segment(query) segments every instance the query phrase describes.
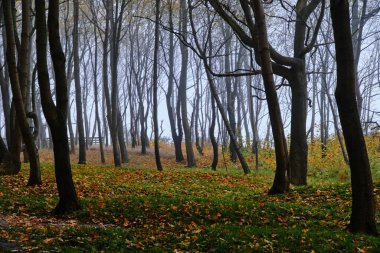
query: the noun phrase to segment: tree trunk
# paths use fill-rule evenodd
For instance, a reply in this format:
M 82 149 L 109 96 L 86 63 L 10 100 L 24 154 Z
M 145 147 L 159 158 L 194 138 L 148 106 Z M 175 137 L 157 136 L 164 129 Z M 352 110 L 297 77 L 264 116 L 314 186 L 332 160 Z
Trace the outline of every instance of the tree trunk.
M 337 103 L 342 127 L 350 163 L 352 192 L 352 210 L 349 227 L 350 231 L 377 235 L 375 214 L 376 216 L 376 208 L 370 166 L 365 142 L 361 126 L 358 108 L 356 101 L 355 80 L 355 66 L 350 24 L 349 5 L 347 0 L 331 0 L 331 14 L 335 43 L 337 67 L 337 85 L 335 95 Z
M 211 121 L 210 125 L 209 130 L 210 139 L 212 144 L 213 150 L 213 160 L 211 165 L 212 169 L 212 170 L 216 171 L 217 166 L 218 162 L 218 144 L 216 140 L 214 132 L 215 132 L 216 115 L 215 100 L 213 96 L 210 97 L 211 101 L 212 113 L 211 117 Z
M 19 57 L 19 68 L 17 67 L 16 56 L 16 46 L 14 26 L 13 27 L 12 8 L 9 1 L 5 1 L 3 6 L 4 16 L 4 22 L 6 27 L 7 39 L 7 58 L 14 104 L 17 114 L 17 121 L 30 158 L 30 174 L 28 182 L 29 186 L 39 185 L 42 183 L 41 178 L 39 155 L 33 136 L 30 130 L 26 115 L 24 101 L 25 103 L 25 96 L 28 77 L 29 66 L 28 65 L 29 39 L 30 34 L 29 27 L 30 18 L 29 15 L 29 0 L 22 0 L 22 36 L 21 47 Z
M 105 2 L 106 14 L 106 26 L 103 43 L 103 63 L 102 61 L 103 66 L 102 70 L 103 84 L 103 88 L 106 104 L 107 115 L 106 116 L 108 123 L 112 143 L 113 151 L 114 165 L 117 167 L 121 166 L 121 162 L 118 144 L 116 123 L 117 117 L 115 112 L 115 120 L 112 114 L 113 107 L 116 107 L 116 97 L 115 100 L 115 106 L 113 103 L 111 104 L 110 91 L 108 83 L 108 49 L 109 51 L 108 45 L 110 42 L 109 34 L 111 33 L 110 28 L 110 23 L 113 16 L 113 12 L 112 1 L 107 0 L 103 2 Z M 112 86 L 111 94 L 116 89 Z M 114 71 L 112 67 L 111 71 Z M 113 64 L 111 61 L 111 66 Z
M 97 33 L 97 29 L 95 25 L 94 25 L 95 45 L 95 57 L 94 61 L 93 66 L 94 84 L 93 82 L 94 88 L 95 110 L 95 119 L 97 126 L 99 141 L 100 152 L 101 160 L 101 164 L 105 164 L 106 160 L 105 162 L 104 148 L 102 135 L 101 124 L 99 113 L 99 100 L 98 95 L 99 97 L 98 86 L 97 78 L 98 54 Z
M 235 107 L 234 103 L 235 99 L 235 91 L 233 90 L 231 77 L 226 77 L 225 80 L 226 83 L 227 109 L 229 121 L 231 125 L 231 128 L 234 134 L 235 137 L 236 135 L 236 130 Z M 224 39 L 226 40 L 225 47 L 225 54 L 224 58 L 225 70 L 226 74 L 231 72 L 230 53 L 231 55 L 231 38 L 232 34 L 229 27 L 225 28 L 224 29 Z M 230 153 L 230 160 L 234 162 L 236 162 L 237 158 L 237 154 L 236 151 L 233 146 L 232 142 L 233 142 L 231 138 L 230 139 L 230 143 L 229 147 Z
M 191 132 L 188 120 L 187 113 L 187 79 L 188 57 L 188 49 L 182 42 L 180 46 L 182 56 L 181 69 L 180 79 L 179 86 L 179 97 L 181 104 L 181 112 L 183 129 L 185 137 L 185 141 L 187 158 L 187 167 L 196 167 L 196 162 L 192 144 L 191 136 Z M 180 29 L 186 40 L 187 26 L 188 20 L 187 15 L 186 0 L 180 0 L 181 28 Z
M 49 32 L 50 52 L 53 64 L 55 76 L 56 100 L 55 106 L 51 93 L 47 60 L 47 34 L 46 30 L 45 1 L 41 0 L 35 0 L 36 12 L 36 26 L 37 36 L 36 40 L 38 77 L 39 82 L 42 106 L 47 121 L 51 130 L 54 147 L 54 157 L 56 181 L 59 195 L 59 202 L 53 212 L 57 214 L 61 214 L 80 209 L 80 205 L 76 193 L 72 178 L 67 133 L 67 120 L 68 88 L 65 71 L 65 57 L 60 43 L 59 26 L 59 0 L 53 0 L 49 1 L 48 24 Z
M 4 68 L 3 67 L 0 71 L 0 83 L 2 98 L 2 103 L 5 122 L 6 139 L 8 148 L 10 148 L 11 140 L 11 101 L 11 97 L 9 93 L 9 78 L 8 66 L 5 61 L 5 63 Z M 2 40 L 5 42 L 6 40 L 6 33 L 5 28 L 3 25 L 2 32 Z M 3 19 L 3 13 L 2 6 L 0 6 L 0 21 L 4 20 Z M 6 44 L 7 43 L 3 43 L 3 52 L 5 56 L 6 54 L 7 48 Z
M 174 44 L 174 34 L 170 32 L 169 37 L 169 70 L 168 85 L 168 89 L 166 95 L 166 102 L 169 120 L 170 125 L 171 129 L 171 133 L 174 145 L 175 150 L 176 162 L 181 162 L 185 159 L 182 152 L 181 142 L 182 140 L 177 133 L 176 128 L 176 117 L 175 112 L 173 109 L 172 102 L 174 95 L 173 96 L 174 76 L 174 55 L 175 51 Z M 172 15 L 172 1 L 169 7 L 169 27 L 174 30 L 173 24 Z M 182 131 L 179 128 L 178 131 Z M 179 108 L 176 109 L 179 110 Z
M 230 125 L 230 123 L 225 112 L 217 91 L 215 85 L 214 81 L 211 74 L 207 69 L 206 72 L 208 80 L 212 95 L 214 98 L 222 118 L 225 126 L 229 135 L 232 145 L 236 152 L 242 167 L 245 174 L 249 174 L 250 172 L 249 167 L 241 151 L 238 146 L 238 141 L 237 143 L 236 137 Z M 214 160 L 215 158 L 215 148 L 214 150 Z M 204 63 L 206 61 L 205 57 L 204 59 Z
M 82 102 L 81 87 L 80 81 L 79 46 L 79 36 L 78 32 L 79 26 L 79 0 L 74 0 L 73 3 L 74 4 L 73 9 L 74 24 L 73 29 L 73 43 L 74 65 L 75 92 L 76 109 L 77 115 L 77 127 L 79 138 L 79 159 L 78 164 L 86 164 L 86 147 L 84 127 L 83 116 Z
M 57 125 L 52 128 L 52 137 L 54 145 L 53 149 L 54 153 L 54 160 L 59 162 L 55 162 L 55 169 L 56 181 L 58 190 L 59 198 L 59 202 L 53 211 L 53 213 L 58 215 L 63 214 L 67 212 L 76 210 L 80 208 L 74 185 L 72 178 L 69 150 L 69 144 L 68 144 L 66 120 L 59 117 L 59 121 L 63 121 L 63 124 Z
M 160 0 L 156 0 L 156 15 L 155 32 L 154 51 L 153 74 L 153 110 L 154 132 L 154 144 L 155 156 L 156 166 L 159 171 L 162 171 L 163 169 L 161 162 L 160 156 L 159 145 L 159 137 L 158 114 L 158 96 L 157 92 L 158 88 L 158 71 L 159 37 L 159 33 L 160 11 Z
M 307 87 L 306 72 L 304 64 L 299 69 L 295 70 L 293 74 L 293 79 L 291 82 L 292 101 L 291 118 L 291 139 L 289 157 L 289 162 L 291 171 L 290 175 L 290 180 L 292 184 L 297 185 L 307 185 L 307 163 L 308 149 L 306 131 L 307 103 Z
M 124 137 L 124 133 L 122 117 L 120 112 L 118 109 L 118 119 L 117 123 L 118 131 L 117 130 L 118 136 L 118 143 L 119 143 L 121 159 L 122 163 L 128 163 L 129 160 L 125 142 Z
M 273 75 L 267 32 L 264 10 L 260 0 L 254 0 L 254 5 L 255 9 L 254 14 L 258 32 L 258 49 L 260 54 L 262 73 L 267 101 L 270 120 L 275 144 L 276 162 L 276 171 L 274 181 L 272 187 L 269 192 L 269 194 L 274 194 L 283 193 L 288 190 L 289 184 L 287 176 L 287 171 L 289 174 L 289 166 L 287 148 L 281 116 L 281 112 L 277 96 Z

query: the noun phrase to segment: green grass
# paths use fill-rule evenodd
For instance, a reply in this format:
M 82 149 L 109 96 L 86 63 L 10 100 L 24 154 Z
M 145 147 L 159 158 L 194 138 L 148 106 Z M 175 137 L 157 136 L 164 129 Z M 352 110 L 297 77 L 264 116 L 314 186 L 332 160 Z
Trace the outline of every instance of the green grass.
M 138 170 L 130 168 L 118 169 L 91 165 L 83 166 L 73 165 L 76 186 L 84 209 L 57 220 L 49 214 L 57 202 L 55 184 L 52 165 L 43 163 L 43 186 L 33 188 L 25 187 L 27 180 L 27 170 L 23 169 L 19 176 L 0 178 L 0 191 L 3 195 L 0 199 L 0 211 L 7 216 L 14 215 L 8 231 L 1 231 L 0 235 L 12 241 L 21 243 L 25 250 L 55 252 L 134 252 L 138 251 L 157 252 L 179 252 L 184 251 L 199 252 L 313 252 L 362 252 L 380 252 L 380 239 L 370 236 L 349 234 L 345 229 L 349 221 L 351 198 L 350 186 L 347 178 L 338 178 L 339 169 L 324 171 L 310 169 L 309 176 L 310 186 L 292 188 L 289 193 L 276 196 L 268 196 L 266 192 L 270 188 L 273 175 L 273 169 L 261 169 L 245 177 L 240 170 L 234 169 L 222 170 L 215 172 L 205 169 L 168 169 L 161 173 L 152 169 Z M 373 169 L 376 194 L 380 191 L 379 168 L 378 163 Z M 377 222 L 380 223 L 380 216 L 377 212 Z

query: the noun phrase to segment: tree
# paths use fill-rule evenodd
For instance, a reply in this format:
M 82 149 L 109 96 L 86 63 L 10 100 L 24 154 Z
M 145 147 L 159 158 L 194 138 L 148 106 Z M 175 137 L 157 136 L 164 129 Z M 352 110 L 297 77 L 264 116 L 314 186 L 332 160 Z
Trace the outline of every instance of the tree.
M 18 131 L 11 131 L 12 116 L 11 115 L 11 97 L 9 93 L 9 76 L 8 65 L 5 60 L 4 64 L 4 68 L 0 68 L 0 81 L 2 105 L 5 124 L 6 142 L 0 136 L 0 161 L 1 165 L 0 170 L 0 175 L 17 175 L 21 168 L 21 162 L 18 156 L 12 153 L 12 144 L 13 138 Z M 6 35 L 5 26 L 2 24 L 3 55 L 6 55 L 7 48 L 6 43 Z M 0 20 L 3 24 L 3 5 L 1 3 L 0 10 Z
M 296 185 L 303 185 L 307 183 L 307 159 L 308 151 L 306 131 L 307 103 L 307 82 L 305 56 L 311 51 L 315 44 L 324 13 L 325 4 L 325 0 L 313 0 L 309 2 L 306 0 L 298 0 L 292 9 L 296 15 L 295 23 L 295 28 L 293 44 L 293 57 L 289 57 L 281 54 L 270 45 L 272 63 L 274 74 L 281 76 L 289 81 L 292 93 L 291 126 L 291 138 L 289 158 L 290 168 L 292 172 L 290 176 L 291 182 Z M 237 10 L 232 10 L 231 5 L 222 1 L 208 0 L 214 6 L 218 6 L 217 11 L 223 18 L 228 16 L 228 22 L 243 43 L 255 49 L 256 55 L 259 55 L 255 46 L 246 31 L 254 32 L 258 30 L 249 19 L 245 19 L 243 27 L 241 24 L 241 19 L 236 14 L 228 15 Z M 320 13 L 317 20 L 313 34 L 311 37 L 307 22 L 312 13 L 318 6 L 322 1 Z M 241 13 L 246 17 L 253 8 L 253 1 L 240 1 Z M 222 11 L 225 15 L 221 15 Z M 249 28 L 246 30 L 242 28 Z
M 74 24 L 73 31 L 73 51 L 74 69 L 75 91 L 76 110 L 77 118 L 77 127 L 79 138 L 79 159 L 78 164 L 86 164 L 86 143 L 83 123 L 83 110 L 81 90 L 80 74 L 79 43 L 79 32 L 78 34 L 79 26 L 79 0 L 74 0 L 73 3 L 74 4 L 73 9 Z
M 176 120 L 176 114 L 174 110 L 173 111 L 172 101 L 174 97 L 173 94 L 174 78 L 175 80 L 174 71 L 174 55 L 175 51 L 174 42 L 174 34 L 170 32 L 169 36 L 168 69 L 169 67 L 168 82 L 168 87 L 166 95 L 166 101 L 169 120 L 171 131 L 172 138 L 174 143 L 176 160 L 178 162 L 182 162 L 184 159 L 181 142 L 182 142 L 182 136 L 180 133 L 182 132 L 181 128 L 181 124 L 180 120 Z M 172 31 L 174 29 L 173 24 L 173 5 L 172 0 L 170 0 L 169 7 L 169 27 Z M 176 122 L 178 125 L 178 134 L 176 128 Z M 177 110 L 181 110 L 178 108 L 177 106 Z
M 103 139 L 101 127 L 101 123 L 99 113 L 99 100 L 98 83 L 97 78 L 98 72 L 98 40 L 97 31 L 95 23 L 95 16 L 93 16 L 94 30 L 95 41 L 94 58 L 92 52 L 91 55 L 91 62 L 93 71 L 94 85 L 93 83 L 94 89 L 94 93 L 95 115 L 95 119 L 97 126 L 98 133 L 99 139 L 100 154 L 101 158 L 101 163 L 103 164 L 105 163 L 105 159 L 103 143 Z M 90 53 L 91 51 L 91 46 L 90 48 Z M 90 6 L 93 8 L 93 5 Z
M 123 16 L 128 3 L 130 3 L 125 0 L 121 1 L 122 2 L 117 1 L 115 5 L 115 10 L 113 10 L 113 0 L 109 7 L 113 16 L 111 23 L 111 32 L 112 38 L 110 51 L 111 49 L 111 116 L 110 114 L 112 125 L 111 123 L 110 129 L 112 128 L 113 134 L 112 141 L 114 149 L 119 149 L 122 163 L 128 163 L 128 155 L 125 144 L 124 140 L 124 136 L 122 130 L 123 125 L 120 115 L 119 117 L 120 112 L 118 94 L 118 71 L 119 51 L 120 45 Z M 116 160 L 115 163 L 116 166 Z
M 158 170 L 161 171 L 163 170 L 160 158 L 159 143 L 158 109 L 158 96 L 157 92 L 158 88 L 158 65 L 159 43 L 159 30 L 160 8 L 160 0 L 156 0 L 156 7 L 155 30 L 154 51 L 153 74 L 153 110 L 154 132 L 154 143 L 155 155 L 156 165 Z
M 364 28 L 366 24 L 370 19 L 372 17 L 376 16 L 380 11 L 380 6 L 378 2 L 376 5 L 377 6 L 370 10 L 367 10 L 368 4 L 368 0 L 362 0 L 362 7 L 360 12 L 359 9 L 359 2 L 360 1 L 356 0 L 352 2 L 352 6 L 351 10 L 352 14 L 351 21 L 352 19 L 351 25 L 352 37 L 353 37 L 352 41 L 353 45 L 355 63 L 356 93 L 356 97 L 358 106 L 359 116 L 363 116 L 361 115 L 364 114 L 363 107 L 363 95 L 361 92 L 361 84 L 362 84 L 359 80 L 359 74 L 358 69 L 362 51 L 362 45 L 364 40 L 365 34 Z
M 236 137 L 236 125 L 235 108 L 236 90 L 236 86 L 232 84 L 232 79 L 229 75 L 225 77 L 226 89 L 226 104 L 229 121 L 231 125 L 231 128 L 233 132 L 234 138 Z M 226 26 L 227 27 L 223 27 L 223 32 L 224 38 L 226 42 L 225 46 L 224 66 L 226 74 L 227 73 L 231 72 L 231 62 L 230 58 L 231 50 L 231 41 L 232 33 L 230 27 Z M 230 137 L 230 143 L 229 147 L 230 153 L 230 157 L 231 161 L 236 162 L 237 157 L 237 153 L 232 143 L 233 141 Z
M 239 147 L 236 137 L 226 113 L 216 87 L 215 81 L 206 55 L 206 51 L 212 54 L 212 44 L 211 31 L 212 23 L 209 17 L 207 20 L 208 34 L 202 37 L 207 38 L 205 43 L 205 41 L 201 44 L 197 34 L 197 29 L 195 26 L 193 19 L 193 10 L 194 6 L 190 4 L 192 3 L 188 0 L 190 23 L 194 40 L 195 40 L 196 48 L 191 47 L 194 52 L 200 57 L 206 70 L 206 74 L 212 97 L 219 111 L 231 141 L 231 146 L 235 151 L 245 174 L 251 173 L 249 167 Z M 218 151 L 216 146 L 215 148 L 215 139 L 213 142 L 213 151 L 214 155 L 212 165 L 212 169 L 215 170 L 217 165 Z M 183 41 L 181 42 L 189 46 L 191 45 L 186 41 L 186 37 L 181 34 L 180 37 Z M 211 125 L 210 129 L 213 131 L 213 126 Z
M 50 0 L 48 10 L 48 22 L 50 50 L 55 76 L 56 104 L 54 103 L 50 87 L 49 76 L 47 61 L 47 36 L 45 0 L 35 0 L 36 12 L 36 35 L 37 59 L 38 79 L 40 88 L 42 108 L 51 132 L 54 147 L 53 148 L 54 154 L 55 174 L 59 197 L 59 202 L 53 212 L 56 214 L 61 214 L 80 209 L 80 205 L 72 178 L 67 131 L 68 90 L 68 84 L 66 79 L 65 66 L 65 57 L 61 46 L 59 30 L 59 0 Z
M 187 158 L 187 163 L 188 167 L 196 167 L 196 162 L 195 157 L 192 145 L 191 132 L 188 120 L 187 113 L 187 81 L 188 55 L 188 48 L 181 42 L 180 48 L 182 57 L 181 68 L 181 72 L 179 84 L 179 98 L 181 105 L 181 112 L 183 129 L 185 137 L 185 141 Z M 181 33 L 185 40 L 187 36 L 187 27 L 188 21 L 186 4 L 186 0 L 180 0 L 180 14 L 181 18 L 180 25 L 180 29 Z
M 16 46 L 14 25 L 13 20 L 12 7 L 10 1 L 6 1 L 3 3 L 4 21 L 6 29 L 7 47 L 7 61 L 8 65 L 14 104 L 16 112 L 16 117 L 30 160 L 30 175 L 28 185 L 32 186 L 42 184 L 41 177 L 39 157 L 38 151 L 34 139 L 33 135 L 29 128 L 29 124 L 27 120 L 27 114 L 25 110 L 26 90 L 28 79 L 28 73 L 29 69 L 28 60 L 30 27 L 29 24 L 30 20 L 29 13 L 29 0 L 24 0 L 22 3 L 22 37 L 19 55 L 19 67 L 17 66 L 16 55 Z
M 337 73 L 337 84 L 335 92 L 335 97 L 337 102 L 341 124 L 349 158 L 351 174 L 352 196 L 352 210 L 349 227 L 352 232 L 358 232 L 377 235 L 375 213 L 376 215 L 376 208 L 370 166 L 365 142 L 361 126 L 359 112 L 356 97 L 356 91 L 355 62 L 350 25 L 349 5 L 347 0 L 332 0 L 330 9 L 335 42 Z
M 5 124 L 6 140 L 9 148 L 11 141 L 11 127 L 10 129 L 11 121 L 11 102 L 10 104 L 11 97 L 9 94 L 9 89 L 8 66 L 5 61 L 4 63 L 3 63 L 5 67 L 0 69 L 0 83 L 2 104 Z M 5 34 L 6 34 L 5 30 L 5 26 L 3 25 L 2 30 L 3 50 L 4 55 L 6 55 L 6 42 L 5 44 L 6 39 Z M 3 24 L 3 7 L 1 4 L 0 9 L 0 22 Z
M 117 130 L 116 124 L 117 118 L 116 112 L 113 112 L 112 108 L 117 106 L 116 99 L 117 98 L 112 95 L 113 100 L 115 100 L 113 104 L 111 109 L 111 99 L 109 87 L 108 80 L 108 65 L 109 47 L 111 31 L 112 31 L 111 27 L 111 23 L 113 16 L 112 0 L 107 0 L 103 1 L 106 12 L 106 26 L 104 31 L 103 46 L 102 65 L 103 88 L 106 105 L 107 116 L 106 116 L 110 132 L 112 142 L 113 154 L 114 162 L 115 166 L 121 166 L 120 151 L 119 153 Z M 116 90 L 112 89 L 111 94 L 113 94 L 112 92 Z M 110 47 L 113 49 L 114 51 L 114 47 Z M 117 85 L 117 82 L 114 83 Z
M 282 123 L 280 107 L 278 101 L 273 75 L 272 65 L 270 55 L 270 47 L 266 27 L 265 15 L 261 0 L 254 0 L 253 5 L 254 17 L 256 22 L 257 28 L 258 51 L 260 55 L 262 74 L 264 82 L 265 92 L 267 99 L 269 115 L 272 127 L 273 137 L 275 141 L 276 161 L 276 172 L 273 185 L 269 192 L 271 194 L 283 193 L 288 190 L 289 184 L 287 174 L 289 175 L 289 166 L 286 142 Z
M 209 0 L 210 3 L 214 9 L 225 22 L 232 27 L 233 30 L 243 43 L 255 50 L 256 60 L 262 68 L 262 74 L 264 81 L 265 95 L 266 93 L 270 121 L 272 128 L 275 145 L 276 159 L 276 170 L 274 182 L 269 193 L 272 194 L 283 193 L 288 190 L 289 163 L 286 143 L 281 116 L 281 112 L 278 100 L 273 77 L 273 71 L 272 67 L 274 68 L 270 59 L 271 53 L 271 48 L 267 37 L 266 24 L 264 12 L 261 2 L 258 0 L 250 3 L 250 6 L 246 1 L 241 0 L 240 4 L 244 12 L 244 16 L 250 28 L 250 34 L 247 34 L 235 19 L 227 13 L 228 12 L 220 2 L 215 0 Z M 255 22 L 251 14 L 251 13 L 251 9 L 255 16 Z

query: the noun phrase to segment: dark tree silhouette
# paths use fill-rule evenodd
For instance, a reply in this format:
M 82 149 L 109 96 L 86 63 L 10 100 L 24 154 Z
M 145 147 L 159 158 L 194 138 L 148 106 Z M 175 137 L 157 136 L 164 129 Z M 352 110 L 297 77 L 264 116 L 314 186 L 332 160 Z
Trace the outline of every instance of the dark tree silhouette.
M 68 90 L 65 69 L 65 57 L 61 46 L 59 30 L 59 0 L 50 0 L 48 10 L 48 23 L 50 50 L 55 76 L 56 104 L 54 104 L 50 87 L 49 76 L 47 61 L 47 45 L 46 8 L 44 0 L 35 0 L 36 12 L 36 29 L 37 35 L 36 39 L 38 79 L 40 88 L 42 108 L 51 132 L 53 143 L 56 182 L 59 196 L 59 202 L 53 212 L 56 214 L 61 214 L 80 209 L 80 206 L 72 178 L 67 131 Z
M 352 210 L 349 227 L 352 232 L 358 232 L 372 234 L 377 234 L 375 214 L 376 214 L 376 207 L 373 189 L 372 179 L 369 161 L 363 133 L 361 126 L 356 98 L 355 81 L 356 83 L 355 72 L 355 65 L 350 25 L 349 4 L 347 0 L 331 0 L 331 16 L 335 42 L 337 69 L 337 85 L 335 93 L 340 118 L 350 163 L 352 192 Z

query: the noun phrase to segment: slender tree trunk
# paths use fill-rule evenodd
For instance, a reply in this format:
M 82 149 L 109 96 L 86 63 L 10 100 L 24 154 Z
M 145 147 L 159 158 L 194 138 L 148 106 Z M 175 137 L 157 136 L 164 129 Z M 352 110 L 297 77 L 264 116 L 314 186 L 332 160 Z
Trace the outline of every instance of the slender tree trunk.
M 168 88 L 166 96 L 166 102 L 169 120 L 170 125 L 171 129 L 171 133 L 174 144 L 176 160 L 178 162 L 183 162 L 184 158 L 182 151 L 181 142 L 182 140 L 177 133 L 176 128 L 176 117 L 175 113 L 173 109 L 172 102 L 174 95 L 173 96 L 174 76 L 174 55 L 175 51 L 174 44 L 174 34 L 170 32 L 169 37 L 169 71 L 168 84 Z M 174 30 L 172 17 L 173 13 L 172 6 L 172 0 L 169 7 L 169 27 Z M 180 129 L 177 131 L 181 131 Z M 179 110 L 179 108 L 176 109 Z
M 72 178 L 67 131 L 68 88 L 65 71 L 65 57 L 60 43 L 59 26 L 59 0 L 49 0 L 48 24 L 49 32 L 50 52 L 53 64 L 55 76 L 56 100 L 55 106 L 51 93 L 47 60 L 47 44 L 46 13 L 45 1 L 41 0 L 35 0 L 36 12 L 36 26 L 37 36 L 36 40 L 38 77 L 39 82 L 42 105 L 45 116 L 50 128 L 54 145 L 54 157 L 56 182 L 59 195 L 59 202 L 53 212 L 57 214 L 61 214 L 80 209 L 80 205 L 76 193 Z
M 28 78 L 28 73 L 29 69 L 28 60 L 30 28 L 29 24 L 30 20 L 29 11 L 29 0 L 22 0 L 22 38 L 19 59 L 20 63 L 18 69 L 16 59 L 16 48 L 15 33 L 13 24 L 12 11 L 11 5 L 9 1 L 5 1 L 3 6 L 4 16 L 4 22 L 6 27 L 7 39 L 7 59 L 15 108 L 17 113 L 17 121 L 30 158 L 30 174 L 28 182 L 29 186 L 39 185 L 42 183 L 41 178 L 39 155 L 33 136 L 29 128 L 25 108 L 25 96 Z
M 143 101 L 141 88 L 140 87 L 139 98 L 139 111 L 140 129 L 141 147 L 141 154 L 145 155 L 146 153 L 146 139 L 145 128 L 144 111 L 145 111 Z
M 210 138 L 212 144 L 213 150 L 213 160 L 211 166 L 214 171 L 216 170 L 218 162 L 218 144 L 216 140 L 214 132 L 215 132 L 216 116 L 215 100 L 213 96 L 210 97 L 211 101 L 212 113 L 211 119 L 211 123 L 209 128 L 209 132 Z
M 251 88 L 252 82 L 252 78 L 248 76 L 247 81 L 248 99 L 248 103 L 250 119 L 251 126 L 253 138 L 252 139 L 252 153 L 255 154 L 256 159 L 255 160 L 256 170 L 258 170 L 259 166 L 259 151 L 258 147 L 259 143 L 259 139 L 257 125 L 257 117 L 255 117 L 254 103 L 253 99 L 252 86 Z
M 267 31 L 264 10 L 260 0 L 254 0 L 254 4 L 255 10 L 254 14 L 258 32 L 258 47 L 260 55 L 263 79 L 264 81 L 265 92 L 267 99 L 269 115 L 272 128 L 275 145 L 276 161 L 276 171 L 274 181 L 272 187 L 269 192 L 269 194 L 275 194 L 287 192 L 289 186 L 289 182 L 286 174 L 289 173 L 289 165 L 286 141 L 281 116 L 281 112 L 277 96 L 273 75 Z
M 199 133 L 200 135 L 199 128 L 199 118 L 200 118 L 199 114 L 203 112 L 199 111 L 201 110 L 200 106 L 201 94 L 200 96 L 201 82 L 200 69 L 201 63 L 198 64 L 198 61 L 196 64 L 196 69 L 195 73 L 196 79 L 195 83 L 196 87 L 194 102 L 193 118 L 194 124 L 194 128 L 192 127 L 194 130 L 195 141 L 195 145 L 199 155 L 203 156 L 203 147 L 200 142 L 200 138 Z
M 5 122 L 6 139 L 8 148 L 10 148 L 11 140 L 11 97 L 9 93 L 9 80 L 8 63 L 7 65 L 5 61 L 4 63 L 4 67 L 0 71 L 0 83 L 2 98 L 2 103 Z M 5 42 L 6 40 L 6 35 L 5 26 L 3 26 L 2 29 L 2 40 Z M 3 24 L 3 13 L 2 6 L 0 6 L 0 20 Z M 5 56 L 6 54 L 7 48 L 6 44 L 7 43 L 3 43 L 3 52 Z M 4 68 L 4 73 L 3 71 Z
M 79 159 L 78 164 L 86 164 L 86 150 L 85 135 L 84 128 L 82 103 L 81 86 L 80 80 L 79 47 L 79 36 L 78 32 L 79 28 L 79 0 L 73 0 L 74 7 L 73 10 L 74 14 L 73 41 L 74 66 L 75 91 L 76 110 L 77 114 L 77 127 L 79 138 Z
M 246 174 L 250 173 L 249 167 L 240 149 L 239 148 L 238 143 L 236 139 L 236 137 L 230 125 L 230 123 L 224 110 L 223 106 L 216 89 L 214 81 L 210 72 L 206 70 L 206 72 L 211 91 L 216 103 L 222 118 L 225 126 L 230 137 L 231 142 L 236 152 L 244 172 Z M 203 60 L 206 61 L 206 59 Z M 215 148 L 214 151 L 215 153 Z
M 225 81 L 226 83 L 227 109 L 230 125 L 231 123 L 231 128 L 235 136 L 236 136 L 236 129 L 235 108 L 234 102 L 235 100 L 234 96 L 235 90 L 234 92 L 231 77 L 226 77 Z M 224 39 L 226 40 L 225 51 L 224 63 L 225 65 L 225 72 L 227 73 L 231 72 L 230 53 L 231 55 L 231 38 L 232 34 L 229 27 L 225 28 L 224 29 Z M 234 148 L 232 143 L 232 139 L 230 137 L 230 143 L 229 147 L 230 153 L 230 157 L 231 161 L 236 162 L 237 158 L 237 154 L 235 149 Z
M 118 111 L 118 117 L 117 121 L 118 133 L 118 142 L 119 144 L 121 157 L 122 163 L 128 163 L 129 159 L 128 157 L 128 153 L 126 148 L 126 144 L 124 139 L 124 135 L 123 122 L 121 114 L 119 110 Z
M 188 57 L 188 49 L 182 42 L 180 46 L 182 58 L 181 67 L 181 72 L 179 86 L 179 98 L 181 102 L 181 112 L 183 129 L 185 137 L 185 141 L 187 158 L 187 167 L 196 167 L 196 162 L 192 144 L 191 136 L 191 132 L 188 120 L 187 113 L 187 79 Z M 187 14 L 186 0 L 180 0 L 181 25 L 181 31 L 186 40 L 187 26 L 188 21 Z
M 110 41 L 110 23 L 112 19 L 113 15 L 113 10 L 112 1 L 107 0 L 105 1 L 106 15 L 106 26 L 104 38 L 103 43 L 103 67 L 102 71 L 103 79 L 103 89 L 105 97 L 107 112 L 107 119 L 110 132 L 113 150 L 114 163 L 116 167 L 121 166 L 121 162 L 117 136 L 117 131 L 116 122 L 117 118 L 116 112 L 113 114 L 113 108 L 116 107 L 116 94 L 112 93 L 116 91 L 116 87 L 112 84 L 111 94 L 113 95 L 111 99 L 110 92 L 108 82 L 108 45 Z M 114 71 L 113 67 L 110 71 Z M 112 105 L 110 104 L 112 99 Z M 113 62 L 111 62 L 112 67 Z
M 155 156 L 156 166 L 159 171 L 162 171 L 163 169 L 161 162 L 160 156 L 159 145 L 159 137 L 158 114 L 158 96 L 157 92 L 158 88 L 158 65 L 159 43 L 159 32 L 160 10 L 160 0 L 156 0 L 156 16 L 155 31 L 154 52 L 153 75 L 153 110 L 154 132 L 154 144 Z
M 355 66 L 350 24 L 349 5 L 347 0 L 331 0 L 331 14 L 335 43 L 337 67 L 337 85 L 335 93 L 344 136 L 346 143 L 350 164 L 352 192 L 352 210 L 349 227 L 352 232 L 357 232 L 377 235 L 376 220 L 376 206 L 373 188 L 370 166 L 365 142 L 361 126 L 358 108 L 356 101 L 355 80 Z
M 71 107 L 72 103 L 71 103 L 69 104 L 68 105 L 68 126 L 70 141 L 69 139 L 70 145 L 70 152 L 71 154 L 75 154 L 75 138 L 73 129 L 72 125 L 71 114 Z M 70 84 L 68 89 L 70 90 Z M 72 102 L 74 102 L 73 99 Z
M 94 88 L 95 109 L 95 119 L 97 126 L 99 141 L 100 153 L 101 159 L 101 163 L 105 165 L 105 158 L 103 140 L 102 136 L 101 123 L 99 113 L 99 100 L 98 96 L 99 96 L 98 88 L 97 75 L 98 57 L 97 30 L 95 26 L 94 25 L 95 45 L 95 56 L 93 66 L 94 84 L 93 82 Z

